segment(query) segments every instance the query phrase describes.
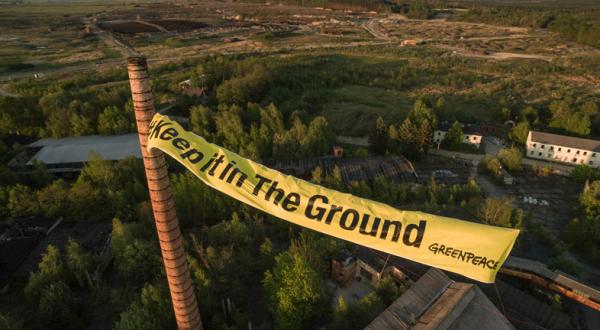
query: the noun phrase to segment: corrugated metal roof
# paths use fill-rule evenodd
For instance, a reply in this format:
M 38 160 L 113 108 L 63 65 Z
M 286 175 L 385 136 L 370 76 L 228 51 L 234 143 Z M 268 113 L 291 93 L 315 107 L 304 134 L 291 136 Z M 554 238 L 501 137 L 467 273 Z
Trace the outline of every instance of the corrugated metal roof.
M 532 141 L 534 142 L 554 145 L 579 149 L 593 151 L 600 151 L 600 141 L 596 140 L 573 137 L 542 132 L 534 131 L 530 131 L 532 136 Z
M 545 264 L 537 261 L 510 256 L 503 265 L 503 267 L 526 271 L 534 273 L 559 284 L 574 291 L 577 291 L 586 295 L 595 301 L 600 302 L 600 290 L 597 289 L 572 278 L 565 274 L 555 272 L 547 268 Z
M 400 297 L 390 305 L 387 309 L 368 325 L 365 329 L 409 329 L 418 319 L 431 305 L 453 282 L 442 271 L 432 268 L 426 273 L 415 283 Z
M 105 160 L 118 160 L 133 156 L 137 158 L 141 158 L 141 151 L 138 136 L 135 134 L 125 134 L 127 135 L 106 136 L 94 135 L 78 137 L 72 137 L 56 139 L 52 138 L 41 139 L 27 146 L 29 148 L 42 148 L 26 163 L 31 166 L 34 160 L 38 160 L 50 165 L 88 162 L 90 153 L 94 152 L 98 154 Z
M 389 329 L 493 329 L 501 330 L 514 329 L 513 325 L 505 317 L 483 293 L 477 285 L 452 281 L 442 270 L 431 268 L 399 298 L 365 328 L 370 330 Z

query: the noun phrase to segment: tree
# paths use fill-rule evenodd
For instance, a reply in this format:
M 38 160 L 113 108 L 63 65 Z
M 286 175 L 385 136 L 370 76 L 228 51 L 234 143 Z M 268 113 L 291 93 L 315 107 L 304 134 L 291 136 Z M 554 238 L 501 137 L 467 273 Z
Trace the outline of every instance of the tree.
M 7 167 L 0 164 L 0 187 L 15 184 L 17 181 L 17 175 L 14 173 L 8 168 Z M 1 142 L 0 145 L 0 153 L 4 152 L 1 147 Z
M 105 135 L 113 135 L 124 134 L 130 132 L 131 128 L 131 123 L 129 119 L 126 114 L 114 106 L 109 106 L 101 113 L 98 119 L 98 133 Z
M 141 292 L 140 299 L 133 301 L 125 311 L 121 313 L 119 320 L 115 323 L 115 329 L 118 330 L 157 329 L 175 329 L 175 323 L 172 304 L 167 288 L 163 286 L 155 286 L 151 284 L 145 284 Z
M 332 188 L 332 189 L 341 190 L 343 189 L 343 180 L 341 172 L 339 166 L 335 165 L 331 173 L 325 178 L 325 182 L 328 186 Z
M 415 103 L 411 111 L 407 117 L 417 126 L 421 126 L 425 122 L 429 130 L 432 131 L 437 127 L 437 118 L 433 110 L 422 100 L 418 99 Z
M 310 122 L 306 138 L 306 144 L 308 147 L 309 152 L 306 154 L 309 156 L 315 156 L 326 155 L 329 151 L 334 138 L 332 131 L 326 119 L 321 116 L 317 116 Z
M 598 115 L 599 111 L 597 103 L 592 101 L 590 101 L 583 103 L 579 108 L 579 112 L 587 116 L 593 116 Z
M 464 137 L 462 129 L 462 125 L 457 121 L 453 123 L 453 124 L 444 137 L 442 144 L 445 148 L 452 150 L 456 150 L 460 148 L 460 147 L 463 142 Z
M 504 167 L 510 171 L 518 172 L 522 170 L 522 164 L 521 166 L 522 156 L 521 151 L 517 148 L 502 148 L 498 154 L 498 158 Z
M 88 183 L 97 188 L 113 192 L 117 191 L 118 187 L 117 174 L 113 167 L 112 163 L 110 161 L 102 159 L 100 155 L 94 152 L 91 152 L 88 158 L 88 162 L 86 163 L 77 179 L 77 183 Z
M 198 105 L 190 108 L 190 127 L 193 132 L 206 139 L 210 140 L 212 135 L 215 130 L 215 126 L 212 113 L 208 108 L 202 105 Z
M 578 217 L 572 220 L 568 225 L 565 230 L 567 241 L 574 245 L 582 254 L 588 260 L 595 263 L 600 262 L 600 180 L 596 180 L 586 186 L 584 192 L 579 196 Z
M 29 176 L 29 182 L 35 187 L 44 187 L 54 180 L 56 178 L 53 174 L 48 171 L 46 166 L 44 162 L 34 159 L 33 162 L 34 168 L 33 172 Z
M 32 274 L 24 291 L 26 299 L 34 309 L 37 317 L 35 321 L 47 328 L 54 329 L 79 329 L 83 326 L 81 320 L 77 314 L 79 309 L 76 298 L 68 285 L 69 273 L 62 256 L 59 250 L 54 246 L 50 244 L 43 255 L 38 267 L 39 271 Z
M 191 172 L 180 174 L 172 174 L 171 179 L 172 191 L 179 218 L 183 225 L 199 224 L 206 225 L 210 224 L 208 221 L 212 219 L 222 219 L 227 217 L 229 213 L 228 211 L 230 206 L 222 196 L 200 181 Z
M 113 205 L 111 202 L 109 194 L 102 190 L 95 187 L 90 183 L 83 181 L 78 181 L 71 187 L 68 197 L 68 219 L 76 221 L 96 221 L 108 219 L 110 218 L 114 211 Z
M 399 133 L 397 127 L 394 125 L 390 125 L 388 129 L 388 144 L 387 148 L 389 153 L 390 152 L 396 154 L 401 154 L 401 143 Z
M 521 111 L 518 118 L 519 122 L 526 122 L 531 124 L 535 124 L 538 120 L 539 115 L 537 110 L 531 106 L 528 106 L 522 110 Z
M 406 118 L 398 130 L 398 136 L 402 152 L 402 154 L 411 160 L 419 160 L 426 154 L 431 142 L 431 132 L 428 120 L 423 121 L 420 126 L 416 126 L 411 120 L 410 118 Z
M 388 134 L 386 125 L 383 118 L 380 115 L 377 119 L 374 127 L 371 132 L 369 136 L 369 143 L 371 144 L 371 148 L 375 153 L 380 154 L 385 154 L 387 147 L 387 138 Z
M 50 219 L 55 219 L 61 216 L 67 215 L 69 195 L 69 188 L 67 183 L 61 179 L 55 181 L 48 186 L 36 192 L 36 198 L 44 216 Z
M 487 224 L 498 226 L 507 227 L 512 227 L 511 219 L 512 215 L 513 205 L 513 199 L 504 197 L 498 198 L 494 197 L 490 197 L 485 199 L 479 210 L 479 217 L 481 221 Z
M 21 330 L 25 329 L 23 324 L 25 323 L 21 320 L 15 318 L 11 315 L 10 314 L 0 313 L 0 329 L 9 330 Z
M 581 183 L 583 183 L 589 180 L 590 181 L 600 180 L 600 169 L 594 168 L 584 164 L 582 164 L 574 167 L 570 174 L 571 178 Z
M 583 108 L 584 112 L 578 112 L 572 109 L 569 103 L 565 100 L 557 101 L 556 100 L 551 102 L 549 108 L 552 114 L 552 118 L 548 126 L 549 127 L 559 131 L 581 136 L 587 136 L 591 133 L 590 125 L 591 127 L 590 115 L 586 112 L 594 112 L 591 105 Z
M 327 309 L 328 301 L 328 296 L 323 280 L 304 258 L 297 253 L 284 252 L 277 257 L 274 269 L 265 273 L 263 283 L 269 308 L 274 317 L 277 328 L 284 329 L 300 329 L 311 327 L 312 322 Z
M 299 153 L 300 145 L 297 139 L 295 139 L 291 131 L 286 131 L 281 133 L 277 133 L 273 136 L 272 147 L 273 145 L 272 156 L 276 158 L 295 158 Z
M 391 305 L 405 290 L 398 287 L 395 283 L 391 276 L 386 276 L 377 283 L 375 292 L 380 298 L 384 305 L 387 306 Z
M 218 139 L 217 143 L 223 143 L 224 147 L 229 148 L 235 151 L 240 150 L 242 146 L 246 145 L 247 141 L 247 134 L 245 133 L 243 124 L 240 115 L 241 109 L 235 105 L 228 108 L 219 109 L 215 117 L 216 130 Z
M 92 122 L 88 117 L 74 113 L 71 113 L 71 132 L 73 136 L 81 136 L 93 134 L 96 132 L 92 124 Z
M 67 267 L 71 273 L 75 278 L 80 287 L 93 284 L 90 281 L 91 272 L 94 264 L 94 259 L 91 253 L 83 251 L 78 243 L 72 239 L 69 239 L 66 248 L 66 253 L 65 258 Z
M 123 224 L 117 219 L 113 219 L 113 227 L 111 237 L 111 251 L 115 258 L 115 265 L 118 275 L 123 279 L 135 283 L 142 283 L 152 279 L 160 272 L 161 266 L 160 257 L 158 254 L 159 249 L 153 241 L 137 237 L 136 231 L 140 230 L 136 224 Z
M 318 166 L 314 168 L 314 169 L 311 173 L 311 182 L 315 183 L 320 185 L 323 179 L 324 175 L 322 170 L 320 166 Z
M 478 170 L 482 173 L 486 173 L 498 180 L 501 178 L 501 173 L 502 165 L 500 161 L 495 157 L 491 155 L 485 155 L 478 165 Z
M 78 302 L 76 297 L 67 284 L 61 281 L 57 281 L 49 284 L 41 293 L 37 307 L 37 311 L 36 315 L 39 322 L 50 329 L 82 329 L 83 323 L 77 313 L 78 307 Z
M 59 108 L 49 113 L 49 114 L 46 118 L 46 135 L 57 138 L 69 136 L 71 132 L 71 126 L 70 122 L 71 116 L 69 109 Z
M 12 217 L 17 217 L 34 215 L 39 213 L 40 209 L 39 205 L 36 200 L 32 197 L 34 194 L 33 190 L 27 186 L 19 184 L 13 186 L 8 189 L 8 199 L 6 207 Z
M 521 121 L 523 122 L 519 122 L 515 127 L 514 126 L 508 134 L 509 139 L 521 145 L 525 145 L 528 136 L 529 130 L 529 123 L 526 121 Z

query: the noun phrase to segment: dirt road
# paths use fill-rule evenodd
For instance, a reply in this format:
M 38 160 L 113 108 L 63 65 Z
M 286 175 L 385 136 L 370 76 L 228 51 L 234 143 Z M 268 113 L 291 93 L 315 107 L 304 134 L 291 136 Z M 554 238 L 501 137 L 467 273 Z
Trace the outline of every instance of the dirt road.
M 120 40 L 112 33 L 104 30 L 98 27 L 96 23 L 96 17 L 90 18 L 83 18 L 82 21 L 90 31 L 96 35 L 108 46 L 116 49 L 125 57 L 131 56 L 138 55 L 137 51 Z
M 379 29 L 379 23 L 381 19 L 377 18 L 373 18 L 362 24 L 363 28 L 377 39 L 384 40 L 390 40 L 390 37 L 384 32 Z
M 11 97 L 19 97 L 21 96 L 16 94 L 10 93 L 6 91 L 1 87 L 4 87 L 0 85 L 0 96 Z

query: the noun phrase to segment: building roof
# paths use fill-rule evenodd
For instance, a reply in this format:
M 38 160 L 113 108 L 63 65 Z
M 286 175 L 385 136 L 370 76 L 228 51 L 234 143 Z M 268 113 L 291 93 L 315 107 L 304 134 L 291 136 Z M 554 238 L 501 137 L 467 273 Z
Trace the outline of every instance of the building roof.
M 401 329 L 422 328 L 435 329 L 439 328 L 450 329 L 514 329 L 510 323 L 476 285 L 472 284 L 454 282 L 440 270 L 432 268 L 426 273 L 401 296 L 365 328 L 370 330 L 387 329 Z
M 531 140 L 534 142 L 573 148 L 578 149 L 594 151 L 600 151 L 600 141 L 596 140 L 573 137 L 555 134 L 536 131 L 530 131 L 531 135 Z
M 474 135 L 482 135 L 480 126 L 471 124 L 463 124 L 462 127 L 463 134 Z M 440 131 L 444 131 L 446 132 L 452 127 L 453 123 L 447 122 L 440 122 L 435 130 Z
M 568 275 L 563 273 L 551 271 L 546 265 L 540 262 L 533 260 L 511 256 L 509 256 L 502 267 L 526 271 L 542 276 L 542 277 L 557 283 L 576 292 L 579 292 L 593 300 L 600 303 L 600 290 L 590 285 L 574 279 Z
M 105 160 L 118 160 L 133 156 L 137 158 L 141 158 L 141 151 L 138 136 L 135 134 L 127 134 L 125 135 L 106 136 L 94 135 L 77 137 L 59 138 L 47 138 L 39 140 L 27 146 L 27 148 L 41 148 L 37 152 L 26 164 L 31 166 L 34 160 L 38 160 L 43 162 L 48 165 L 52 165 L 78 163 L 88 162 L 90 153 L 94 152 L 98 154 Z

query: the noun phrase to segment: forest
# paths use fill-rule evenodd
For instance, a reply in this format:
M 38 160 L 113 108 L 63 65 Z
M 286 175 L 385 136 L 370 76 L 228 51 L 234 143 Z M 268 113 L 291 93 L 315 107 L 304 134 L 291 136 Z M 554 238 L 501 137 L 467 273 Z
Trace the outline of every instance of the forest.
M 0 191 L 0 215 L 11 222 L 33 216 L 50 220 L 60 217 L 71 223 L 113 222 L 109 250 L 101 255 L 89 252 L 74 240 L 63 246 L 49 245 L 36 272 L 30 278 L 12 282 L 8 291 L 0 300 L 3 309 L 2 320 L 14 328 L 48 326 L 58 329 L 76 329 L 104 322 L 118 329 L 173 328 L 174 324 L 151 215 L 141 162 L 132 158 L 113 163 L 94 156 L 75 180 L 56 177 L 41 163 L 37 163 L 33 172 L 25 173 L 4 166 Z M 353 249 L 348 243 L 295 227 L 243 205 L 208 188 L 174 162 L 170 162 L 171 182 L 180 222 L 183 227 L 192 274 L 205 323 L 211 328 L 245 327 L 249 321 L 257 325 L 273 324 L 282 328 L 300 329 L 316 323 L 333 329 L 362 328 L 405 290 L 390 280 L 382 281 L 373 293 L 352 304 L 342 300 L 332 303 L 330 290 L 326 284 L 330 258 L 343 249 Z M 373 79 L 379 72 L 357 62 L 350 70 L 340 70 L 353 59 L 292 59 L 292 65 L 264 58 L 242 58 L 233 60 L 217 56 L 193 64 L 193 84 L 211 86 L 209 96 L 202 102 L 184 97 L 178 99 L 175 112 L 188 117 L 190 129 L 224 146 L 253 158 L 300 158 L 328 154 L 333 142 L 333 129 L 321 113 L 318 100 L 328 87 Z M 15 86 L 23 98 L 3 98 L 3 106 L 12 111 L 14 105 L 31 107 L 29 112 L 9 112 L 6 118 L 16 123 L 4 126 L 5 161 L 20 150 L 15 140 L 48 136 L 68 136 L 88 133 L 76 130 L 77 121 L 70 119 L 90 111 L 90 133 L 114 134 L 132 131 L 132 115 L 127 86 L 121 73 L 110 71 L 88 80 L 83 76 L 43 86 L 24 83 Z M 339 167 L 329 172 L 316 168 L 312 174 L 312 182 L 400 207 L 455 214 L 486 223 L 513 227 L 522 225 L 524 214 L 510 211 L 510 205 L 485 197 L 473 179 L 464 185 L 441 185 L 433 181 L 417 189 L 379 177 L 373 182 L 343 182 Z M 387 126 L 381 118 L 372 129 L 372 139 L 385 139 L 384 150 L 376 149 L 371 152 L 409 152 L 409 146 L 416 157 L 421 157 L 427 147 L 402 140 L 393 130 L 417 136 L 423 142 L 438 120 L 434 110 L 424 101 L 417 100 L 402 124 Z M 175 94 L 178 76 L 163 81 L 160 67 L 156 69 L 155 94 L 158 102 Z M 322 76 L 313 77 L 314 61 L 319 64 L 332 62 L 328 69 L 321 68 Z M 221 302 L 229 298 L 233 303 L 232 311 L 222 311 Z M 115 112 L 121 120 L 104 120 L 104 112 Z M 304 287 L 290 286 L 291 277 L 302 280 Z M 64 118 L 55 118 L 54 112 L 61 112 Z M 113 79 L 117 84 L 103 85 Z
M 449 56 L 447 51 L 425 45 L 418 48 L 370 45 L 332 51 L 318 50 L 276 54 L 210 55 L 168 64 L 151 64 L 151 74 L 156 108 L 180 120 L 196 134 L 253 160 L 300 159 L 329 156 L 339 135 L 369 139 L 370 149 L 345 146 L 346 156 L 401 155 L 416 163 L 428 158 L 433 130 L 442 122 L 451 124 L 442 149 L 479 153 L 463 143 L 463 123 L 493 126 L 514 145 L 501 149 L 496 157 L 485 157 L 477 170 L 498 183 L 502 168 L 516 175 L 550 175 L 546 169 L 528 171 L 521 166 L 521 150 L 530 129 L 589 138 L 600 135 L 599 97 L 596 90 L 570 84 L 572 75 L 599 78 L 600 61 L 589 57 L 551 61 L 521 59 L 501 61 Z M 47 246 L 37 270 L 28 277 L 13 279 L 0 296 L 0 328 L 80 329 L 90 327 L 125 329 L 173 329 L 175 325 L 141 161 L 133 158 L 112 162 L 93 155 L 80 173 L 66 176 L 52 174 L 42 162 L 28 168 L 7 165 L 29 143 L 41 138 L 75 137 L 94 134 L 115 135 L 136 132 L 127 73 L 124 66 L 96 72 L 73 73 L 54 79 L 26 79 L 1 86 L 15 96 L 0 96 L 0 218 L 9 225 L 37 218 L 48 223 L 62 217 L 67 225 L 101 223 L 110 224 L 110 241 L 104 254 L 92 251 L 75 240 Z M 333 291 L 328 283 L 330 260 L 340 252 L 357 248 L 349 243 L 294 226 L 260 212 L 210 189 L 173 161 L 168 160 L 171 183 L 195 289 L 206 328 L 215 329 L 262 328 L 300 329 L 305 328 L 362 329 L 408 288 L 387 278 L 377 284 L 373 292 L 354 302 L 333 299 Z M 582 165 L 573 171 L 573 179 L 588 188 L 579 195 L 574 216 L 564 231 L 565 247 L 521 209 L 513 207 L 515 199 L 487 196 L 472 176 L 462 184 L 443 184 L 431 179 L 416 186 L 379 177 L 369 181 L 343 181 L 340 167 L 313 169 L 309 181 L 408 210 L 419 210 L 504 227 L 519 228 L 543 238 L 558 268 L 571 270 L 572 264 L 560 259 L 570 247 L 592 263 L 600 262 L 600 174 Z M 470 5 L 467 10 L 452 19 L 548 29 L 571 41 L 598 47 L 600 14 L 594 10 Z M 422 1 L 315 1 L 285 1 L 299 5 L 388 11 L 422 19 L 432 18 L 439 3 Z M 188 96 L 178 84 L 189 79 L 191 88 L 203 88 L 204 96 Z M 526 242 L 519 240 L 516 248 L 527 249 Z M 227 300 L 232 308 L 222 308 Z

